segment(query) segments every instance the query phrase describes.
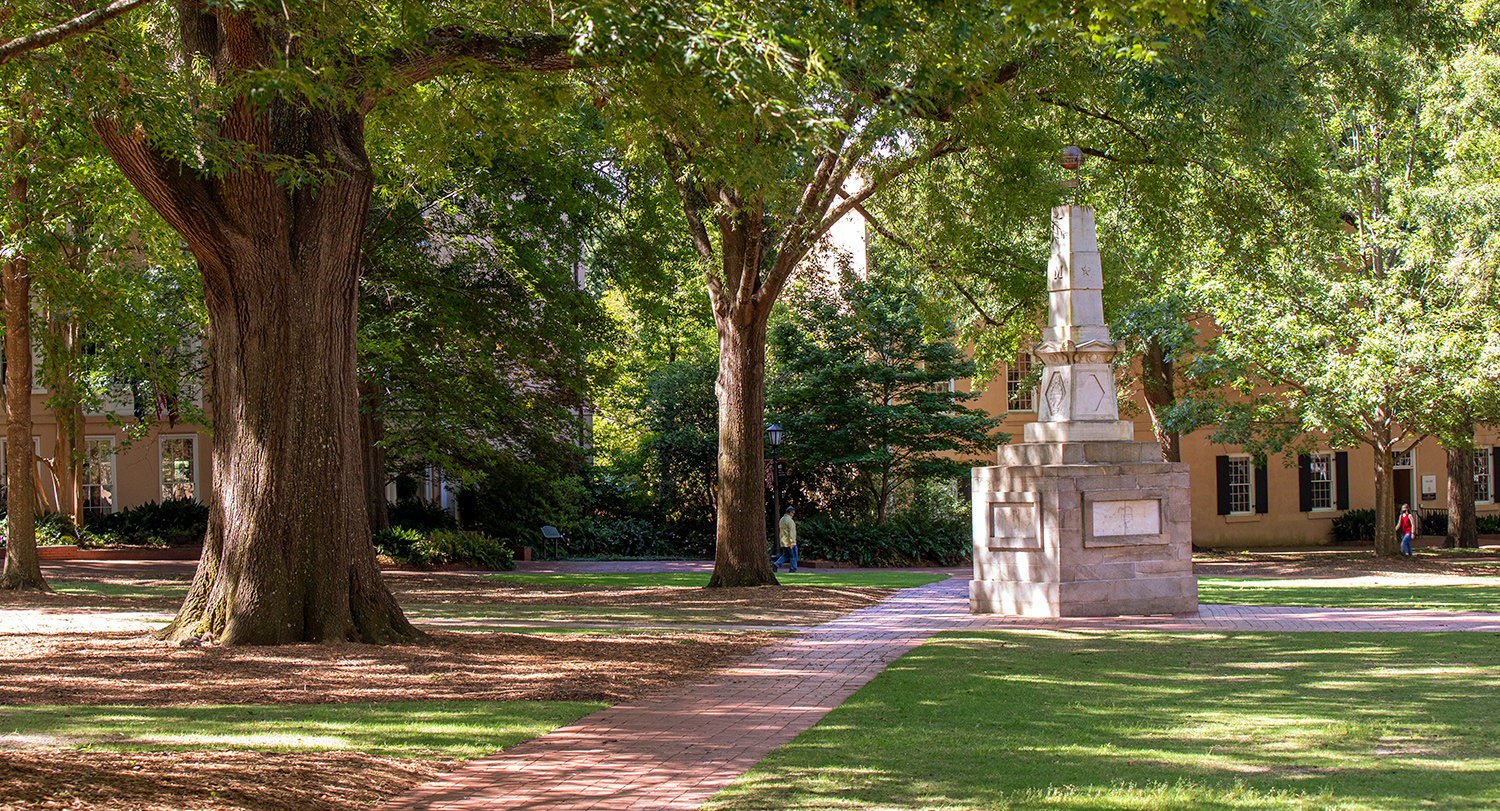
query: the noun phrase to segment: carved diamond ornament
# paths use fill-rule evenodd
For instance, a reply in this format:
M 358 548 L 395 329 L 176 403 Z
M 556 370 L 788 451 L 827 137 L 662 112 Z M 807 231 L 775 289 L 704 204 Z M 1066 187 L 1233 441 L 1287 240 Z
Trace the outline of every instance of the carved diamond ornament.
M 1066 397 L 1067 387 L 1061 374 L 1054 373 L 1051 377 L 1045 392 L 1046 399 L 1053 414 L 1060 413 L 1061 406 Z

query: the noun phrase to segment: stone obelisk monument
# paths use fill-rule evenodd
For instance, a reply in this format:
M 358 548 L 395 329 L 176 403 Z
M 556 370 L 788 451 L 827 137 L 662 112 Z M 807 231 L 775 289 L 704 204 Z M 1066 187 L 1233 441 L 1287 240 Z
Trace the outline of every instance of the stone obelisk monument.
M 970 612 L 1044 616 L 1102 616 L 1196 612 L 1198 584 L 1192 572 L 1188 465 L 1163 462 L 1158 442 L 1134 442 L 1133 422 L 1119 420 L 1111 361 L 1118 353 L 1103 318 L 1101 269 L 1092 208 L 1060 205 L 1052 213 L 1052 251 L 1048 269 L 1049 319 L 1033 354 L 1043 363 L 1037 421 L 1024 426 L 1023 443 L 998 447 L 996 467 L 973 468 L 974 577 L 970 590 Z

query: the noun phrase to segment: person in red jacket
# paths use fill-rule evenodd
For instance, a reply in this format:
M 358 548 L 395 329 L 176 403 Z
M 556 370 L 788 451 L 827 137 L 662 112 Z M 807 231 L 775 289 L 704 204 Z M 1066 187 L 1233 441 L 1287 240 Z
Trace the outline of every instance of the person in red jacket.
M 1412 542 L 1415 531 L 1415 521 L 1408 504 L 1403 504 L 1401 513 L 1398 519 L 1398 535 L 1401 539 L 1400 543 L 1401 553 L 1406 556 L 1412 556 Z

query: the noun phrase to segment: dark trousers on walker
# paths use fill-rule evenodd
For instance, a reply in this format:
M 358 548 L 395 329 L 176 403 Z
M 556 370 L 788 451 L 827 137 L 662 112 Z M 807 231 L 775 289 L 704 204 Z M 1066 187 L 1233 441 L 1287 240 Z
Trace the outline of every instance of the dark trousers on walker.
M 773 571 L 778 569 L 780 565 L 785 564 L 789 562 L 789 572 L 797 572 L 798 547 L 794 545 L 789 547 L 781 547 L 778 556 L 772 560 L 773 567 Z

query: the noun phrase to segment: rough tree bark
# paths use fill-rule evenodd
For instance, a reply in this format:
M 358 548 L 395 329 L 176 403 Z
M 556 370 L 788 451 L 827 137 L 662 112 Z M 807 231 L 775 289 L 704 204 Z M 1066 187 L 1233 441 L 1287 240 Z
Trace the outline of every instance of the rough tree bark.
M 1376 556 L 1400 556 L 1400 543 L 1396 528 L 1396 508 L 1394 502 L 1394 453 L 1396 441 L 1393 436 L 1389 412 L 1383 408 L 1377 408 L 1373 423 L 1376 426 L 1371 435 L 1374 459 L 1376 527 L 1374 549 Z
M 769 301 L 761 312 L 753 309 L 721 322 L 720 311 L 729 316 L 728 308 L 714 307 L 719 330 L 719 373 L 715 388 L 719 403 L 718 418 L 719 442 L 716 560 L 710 586 L 745 586 L 777 583 L 769 564 L 763 518 L 765 514 L 764 457 L 764 369 L 766 326 L 770 309 Z
M 1446 467 L 1448 479 L 1447 498 L 1448 525 L 1444 544 L 1445 548 L 1477 548 L 1478 544 L 1475 505 L 1476 488 L 1475 483 L 1474 449 L 1470 448 L 1446 447 Z
M 360 416 L 361 442 L 363 451 L 366 508 L 372 533 L 390 528 L 386 493 L 386 469 L 384 448 L 379 444 L 383 438 L 383 421 L 379 416 L 380 392 L 372 382 L 360 381 L 358 387 L 360 398 Z
M 1175 402 L 1174 373 L 1173 363 L 1165 358 L 1165 353 L 1158 340 L 1150 340 L 1142 357 L 1142 371 L 1143 393 L 1153 425 L 1153 430 L 1161 448 L 1164 462 L 1181 462 L 1180 433 L 1164 429 L 1159 411 Z
M 218 112 L 216 137 L 246 145 L 253 154 L 318 160 L 318 177 L 293 188 L 279 181 L 276 168 L 255 160 L 237 164 L 232 171 L 205 173 L 158 150 L 142 125 L 126 127 L 103 112 L 94 119 L 94 130 L 127 179 L 185 240 L 202 273 L 206 306 L 214 492 L 203 556 L 183 607 L 161 636 L 178 639 L 206 633 L 227 644 L 357 641 L 383 643 L 419 638 L 382 581 L 370 537 L 356 381 L 356 307 L 361 244 L 374 176 L 364 146 L 365 117 L 384 93 L 478 62 L 505 70 L 563 70 L 574 67 L 566 38 L 548 35 L 488 37 L 451 25 L 391 53 L 404 54 L 376 87 L 341 88 L 324 107 L 301 100 L 230 98 Z M 224 6 L 187 1 L 177 5 L 181 54 L 199 58 L 209 79 L 229 86 L 279 60 L 300 55 L 283 22 Z M 352 70 L 350 81 L 362 81 L 367 73 Z
M 24 253 L 18 253 L 2 263 L 5 333 L 3 350 L 6 363 L 4 378 L 6 429 L 7 523 L 5 565 L 0 577 L 0 589 L 50 591 L 40 569 L 35 533 L 34 451 L 32 441 L 31 395 L 32 367 L 30 329 L 30 267 Z M 24 228 L 29 182 L 25 174 L 19 173 L 12 178 L 6 194 L 16 226 Z M 19 153 L 24 144 L 21 127 L 16 127 L 8 146 L 13 154 Z
M 71 313 L 58 311 L 49 301 L 45 306 L 46 334 L 43 350 L 43 382 L 49 393 L 49 401 L 56 425 L 56 435 L 49 467 L 53 492 L 52 507 L 59 514 L 67 515 L 76 525 L 81 522 L 80 505 L 80 455 L 83 438 L 84 415 L 78 392 L 79 382 L 78 375 L 79 333 L 78 321 Z M 81 251 L 73 260 L 80 263 L 87 261 Z

